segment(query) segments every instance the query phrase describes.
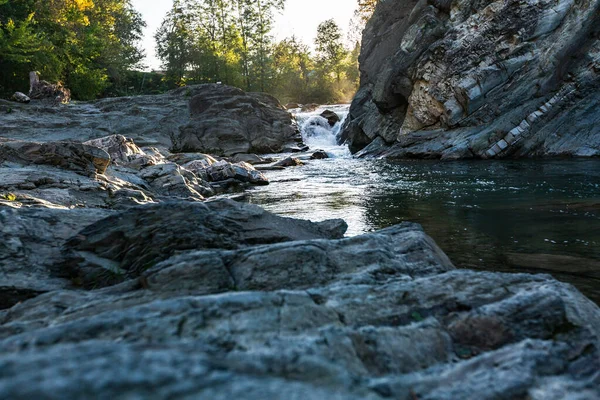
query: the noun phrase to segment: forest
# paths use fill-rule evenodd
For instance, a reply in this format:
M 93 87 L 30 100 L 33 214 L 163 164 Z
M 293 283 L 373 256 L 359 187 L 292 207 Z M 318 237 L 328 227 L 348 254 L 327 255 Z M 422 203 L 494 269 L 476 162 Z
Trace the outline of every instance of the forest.
M 161 71 L 144 72 L 144 51 L 139 46 L 146 23 L 128 0 L 0 0 L 0 97 L 9 97 L 16 91 L 24 91 L 28 86 L 28 71 L 37 71 L 44 80 L 62 83 L 71 90 L 74 99 L 81 100 L 137 94 L 157 94 L 184 85 L 220 82 L 247 90 L 271 93 L 283 102 L 328 103 L 349 101 L 359 84 L 358 62 L 361 32 L 377 0 L 359 0 L 351 27 L 339 27 L 334 20 L 323 21 L 318 27 L 315 42 L 309 45 L 294 37 L 276 41 L 272 32 L 274 17 L 285 8 L 285 0 L 175 0 L 155 36 L 157 53 L 162 63 Z

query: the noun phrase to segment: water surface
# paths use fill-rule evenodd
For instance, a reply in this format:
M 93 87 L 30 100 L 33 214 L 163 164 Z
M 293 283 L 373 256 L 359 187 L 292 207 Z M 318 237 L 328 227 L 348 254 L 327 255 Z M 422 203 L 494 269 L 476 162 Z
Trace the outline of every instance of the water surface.
M 357 235 L 407 221 L 420 223 L 450 257 L 457 267 L 510 272 L 547 272 L 559 279 L 576 285 L 581 291 L 600 304 L 600 159 L 578 160 L 469 161 L 447 162 L 419 161 L 391 162 L 383 160 L 357 160 L 346 156 L 347 149 L 329 146 L 328 151 L 337 158 L 308 162 L 305 166 L 267 173 L 272 185 L 254 189 L 249 194 L 249 201 L 280 215 L 317 221 L 332 218 L 342 218 L 349 223 L 348 235 Z

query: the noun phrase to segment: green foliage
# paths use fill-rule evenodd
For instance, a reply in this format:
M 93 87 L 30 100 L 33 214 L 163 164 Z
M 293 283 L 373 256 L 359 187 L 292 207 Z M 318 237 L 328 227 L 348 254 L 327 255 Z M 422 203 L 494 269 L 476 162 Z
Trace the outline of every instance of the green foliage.
M 29 87 L 28 76 L 30 71 L 35 70 L 40 72 L 42 79 L 63 82 L 72 92 L 75 99 L 90 99 L 96 97 L 117 81 L 119 76 L 139 64 L 144 55 L 137 47 L 144 25 L 139 13 L 134 10 L 129 0 L 30 0 L 8 1 L 0 0 L 0 95 L 9 96 L 16 91 L 25 91 Z
M 220 82 L 250 91 L 266 92 L 274 95 L 284 102 L 290 101 L 307 103 L 314 102 L 318 103 L 348 101 L 352 97 L 358 86 L 358 46 L 351 52 L 344 46 L 342 30 L 332 20 L 324 22 L 319 28 L 316 44 L 317 55 L 313 55 L 305 44 L 301 43 L 294 37 L 275 43 L 271 33 L 275 13 L 283 9 L 284 0 L 176 0 L 155 36 L 158 56 L 162 60 L 169 86 L 182 86 L 188 84 Z

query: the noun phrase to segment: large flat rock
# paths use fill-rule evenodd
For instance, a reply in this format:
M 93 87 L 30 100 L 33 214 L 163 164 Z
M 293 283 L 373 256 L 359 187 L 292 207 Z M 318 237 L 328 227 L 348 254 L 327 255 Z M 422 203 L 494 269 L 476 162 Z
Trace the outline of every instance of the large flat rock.
M 82 231 L 68 248 L 88 251 L 97 257 L 116 261 L 123 270 L 153 257 L 163 260 L 120 284 L 94 290 L 63 289 L 40 295 L 0 312 L 0 398 L 21 399 L 145 398 L 276 399 L 463 399 L 590 399 L 599 397 L 600 361 L 600 309 L 575 289 L 546 275 L 504 274 L 458 270 L 418 225 L 407 223 L 354 238 L 309 238 L 326 227 L 272 216 L 255 207 L 220 203 L 148 206 L 105 219 Z

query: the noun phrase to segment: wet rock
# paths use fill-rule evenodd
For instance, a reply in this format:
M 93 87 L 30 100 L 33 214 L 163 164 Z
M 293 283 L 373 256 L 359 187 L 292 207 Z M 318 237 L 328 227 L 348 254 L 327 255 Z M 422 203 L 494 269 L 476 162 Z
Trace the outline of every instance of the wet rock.
M 31 100 L 28 96 L 23 93 L 19 92 L 16 92 L 12 97 L 12 99 L 20 103 L 22 103 L 27 104 L 31 102 Z
M 90 226 L 75 236 L 67 243 L 66 248 L 70 266 L 70 276 L 75 276 L 87 287 L 94 287 L 117 283 L 126 278 L 139 276 L 142 272 L 180 251 L 192 249 L 234 249 L 254 245 L 306 239 L 339 237 L 341 231 L 339 224 L 333 225 L 329 222 L 319 224 L 274 216 L 255 206 L 241 204 L 226 200 L 203 203 L 170 203 L 134 208 Z
M 273 167 L 286 167 L 301 166 L 305 164 L 302 161 L 297 158 L 293 157 L 288 157 L 284 159 L 279 161 L 274 164 L 273 163 Z
M 310 159 L 315 160 L 326 159 L 330 158 L 328 154 L 324 151 L 322 150 L 317 150 L 311 155 Z
M 576 156 L 587 157 L 600 155 L 599 106 L 600 2 L 596 0 L 579 4 L 564 0 L 554 3 L 532 3 L 516 8 L 510 3 L 481 3 L 469 0 L 452 4 L 439 2 L 426 7 L 419 2 L 394 0 L 379 3 L 373 17 L 364 32 L 361 54 L 361 86 L 353 102 L 341 138 L 349 143 L 353 152 L 360 151 L 379 138 L 390 148 L 389 152 L 378 155 L 390 158 L 494 158 L 548 156 Z
M 287 153 L 296 153 L 305 152 L 309 150 L 309 147 L 305 145 L 302 145 L 298 146 L 289 146 L 284 148 L 282 152 Z
M 102 150 L 96 147 L 79 143 L 65 142 L 55 142 L 41 143 L 20 141 L 0 140 L 0 163 L 12 162 L 25 166 L 43 164 L 71 170 L 83 174 L 103 174 L 111 161 L 109 154 Z
M 173 147 L 174 151 L 201 152 L 222 156 L 231 156 L 238 153 L 255 153 L 259 154 L 280 152 L 285 146 L 301 140 L 298 130 L 290 116 L 273 97 L 264 94 L 246 93 L 239 89 L 223 85 L 203 85 L 195 90 L 189 104 L 191 119 L 190 123 L 180 128 Z
M 320 114 L 320 116 L 326 119 L 331 127 L 335 126 L 336 123 L 340 122 L 340 117 L 334 112 L 330 110 L 325 110 L 324 112 Z
M 287 103 L 285 106 L 285 107 L 287 110 L 301 108 L 301 106 L 297 103 Z

